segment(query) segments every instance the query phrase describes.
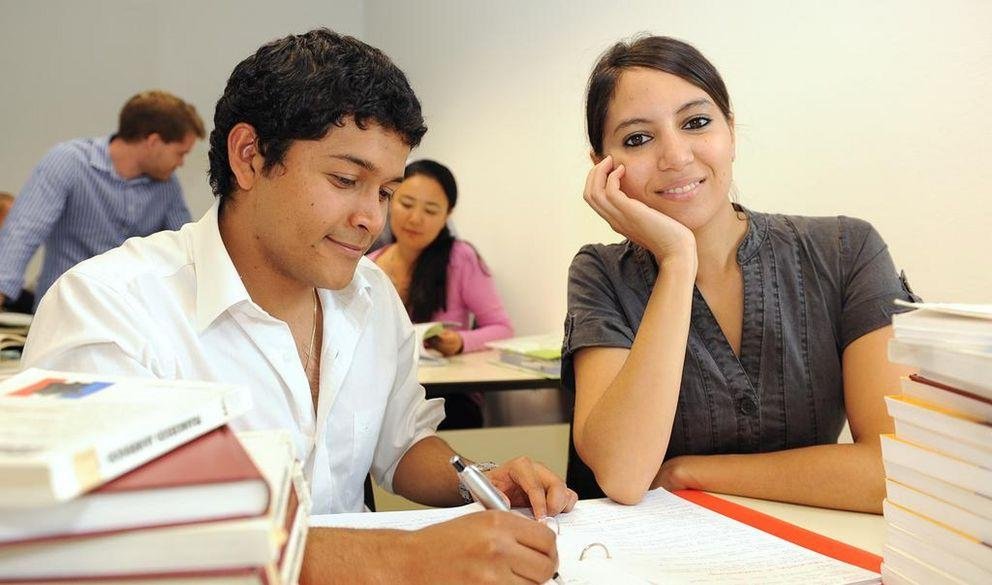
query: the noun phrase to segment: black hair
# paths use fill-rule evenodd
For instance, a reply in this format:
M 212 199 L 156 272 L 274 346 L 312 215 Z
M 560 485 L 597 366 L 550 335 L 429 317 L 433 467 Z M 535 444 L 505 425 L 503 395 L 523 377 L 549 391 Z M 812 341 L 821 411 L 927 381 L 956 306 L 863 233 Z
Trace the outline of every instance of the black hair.
M 630 42 L 618 42 L 601 55 L 590 76 L 587 92 L 586 108 L 587 128 L 590 144 L 595 154 L 602 155 L 605 124 L 608 108 L 622 73 L 628 69 L 636 67 L 650 68 L 672 74 L 703 90 L 712 98 L 727 120 L 732 121 L 732 113 L 729 95 L 722 79 L 715 67 L 694 46 L 673 38 L 661 36 L 641 36 Z
M 455 240 L 446 223 L 435 239 L 423 250 L 414 263 L 409 290 L 408 309 L 412 321 L 416 323 L 430 321 L 435 312 L 447 309 L 447 277 L 451 251 Z M 403 175 L 405 179 L 414 176 L 425 176 L 438 182 L 445 194 L 449 205 L 449 212 L 454 209 L 457 199 L 457 186 L 453 175 L 447 167 L 435 161 L 424 159 L 408 164 Z
M 257 134 L 256 147 L 265 160 L 263 170 L 268 170 L 282 162 L 293 140 L 318 140 L 324 137 L 332 125 L 343 126 L 346 118 L 351 117 L 359 128 L 365 129 L 369 119 L 396 133 L 411 148 L 417 146 L 426 131 L 419 101 L 402 71 L 381 51 L 356 39 L 321 28 L 268 43 L 235 67 L 216 106 L 213 129 L 210 135 L 209 180 L 213 192 L 224 202 L 236 186 L 228 157 L 227 137 L 235 125 L 243 122 L 253 126 Z

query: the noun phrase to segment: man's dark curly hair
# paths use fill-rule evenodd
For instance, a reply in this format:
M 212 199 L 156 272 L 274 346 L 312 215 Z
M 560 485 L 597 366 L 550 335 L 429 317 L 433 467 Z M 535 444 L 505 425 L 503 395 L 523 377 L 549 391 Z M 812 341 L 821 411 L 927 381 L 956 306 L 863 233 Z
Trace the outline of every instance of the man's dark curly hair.
M 216 107 L 209 151 L 209 180 L 213 193 L 223 199 L 232 193 L 236 185 L 228 157 L 227 141 L 229 132 L 238 123 L 249 123 L 257 132 L 256 147 L 265 160 L 264 167 L 266 171 L 283 161 L 293 140 L 318 140 L 324 137 L 332 124 L 341 127 L 350 116 L 360 128 L 366 128 L 369 120 L 397 133 L 410 148 L 417 146 L 426 131 L 419 101 L 402 71 L 381 51 L 356 39 L 321 28 L 299 35 L 293 35 L 268 43 L 236 66 Z

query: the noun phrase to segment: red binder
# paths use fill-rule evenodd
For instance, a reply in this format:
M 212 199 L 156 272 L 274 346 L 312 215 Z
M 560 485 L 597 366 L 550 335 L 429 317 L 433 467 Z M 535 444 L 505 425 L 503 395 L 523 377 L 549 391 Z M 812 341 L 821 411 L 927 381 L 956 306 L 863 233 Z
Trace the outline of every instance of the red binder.
M 705 492 L 693 490 L 680 490 L 673 493 L 689 501 L 750 526 L 826 556 L 876 573 L 880 572 L 882 558 L 863 550 L 816 533 L 741 505 L 723 499 Z

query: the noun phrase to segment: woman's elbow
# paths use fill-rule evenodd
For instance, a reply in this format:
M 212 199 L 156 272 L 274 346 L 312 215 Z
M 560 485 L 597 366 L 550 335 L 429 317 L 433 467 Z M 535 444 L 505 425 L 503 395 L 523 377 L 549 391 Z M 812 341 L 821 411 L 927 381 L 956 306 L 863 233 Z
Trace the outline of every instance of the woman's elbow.
M 650 482 L 642 482 L 631 478 L 615 477 L 601 477 L 601 475 L 596 475 L 597 482 L 607 497 L 620 504 L 627 505 L 636 505 L 643 499 L 650 486 Z
M 638 469 L 639 466 L 628 460 L 618 460 L 616 454 L 599 450 L 590 449 L 580 429 L 573 429 L 573 435 L 576 452 L 593 474 L 598 485 L 605 495 L 615 502 L 626 505 L 633 505 L 639 503 L 650 488 L 657 470 Z

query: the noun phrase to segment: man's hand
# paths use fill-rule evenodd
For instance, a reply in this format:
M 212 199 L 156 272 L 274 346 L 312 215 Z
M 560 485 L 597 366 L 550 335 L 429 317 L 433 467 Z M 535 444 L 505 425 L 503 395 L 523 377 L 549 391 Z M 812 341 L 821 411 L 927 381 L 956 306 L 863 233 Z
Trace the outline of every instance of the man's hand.
M 410 533 L 408 539 L 410 555 L 405 575 L 411 583 L 452 584 L 476 583 L 485 584 L 511 584 L 544 583 L 553 576 L 558 564 L 555 534 L 541 523 L 515 513 L 486 511 L 468 515 Z
M 517 457 L 486 473 L 493 485 L 509 498 L 511 507 L 530 507 L 536 519 L 571 511 L 578 499 L 577 494 L 566 486 L 563 480 L 543 465 L 533 461 L 527 457 Z
M 512 512 L 486 511 L 471 514 L 416 531 L 315 528 L 310 531 L 300 581 L 301 585 L 330 585 L 360 583 L 405 583 L 417 585 L 481 583 L 486 584 L 519 584 L 544 583 L 552 577 L 558 563 L 555 534 L 544 524 Z

